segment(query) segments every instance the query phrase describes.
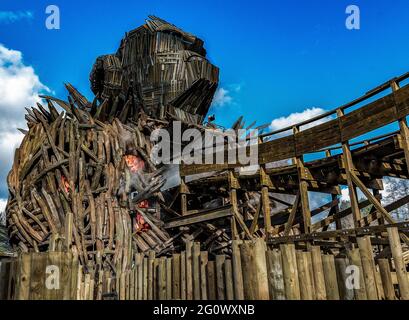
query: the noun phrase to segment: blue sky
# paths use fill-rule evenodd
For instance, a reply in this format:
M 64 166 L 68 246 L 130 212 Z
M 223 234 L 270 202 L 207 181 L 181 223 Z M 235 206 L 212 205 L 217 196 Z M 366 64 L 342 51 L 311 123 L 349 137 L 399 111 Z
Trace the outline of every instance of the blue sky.
M 91 98 L 88 79 L 93 62 L 98 55 L 115 52 L 125 32 L 142 25 L 148 14 L 154 14 L 204 39 L 210 60 L 221 69 L 221 86 L 224 90 L 225 104 L 214 108 L 219 123 L 228 127 L 239 115 L 244 115 L 249 124 L 255 119 L 260 124 L 314 107 L 328 110 L 351 100 L 389 79 L 409 70 L 409 2 L 405 0 L 345 0 L 312 0 L 308 1 L 294 0 L 281 1 L 267 0 L 240 1 L 220 0 L 197 1 L 121 0 L 114 1 L 94 0 L 82 1 L 0 0 L 0 43 L 6 48 L 22 52 L 24 65 L 32 67 L 40 82 L 54 92 L 55 96 L 66 97 L 62 82 L 70 82 Z M 61 16 L 61 30 L 48 30 L 45 26 L 45 8 L 51 4 L 59 5 Z M 350 31 L 345 27 L 346 7 L 352 4 L 358 5 L 361 11 L 361 30 Z M 5 197 L 5 189 L 0 188 L 0 198 Z M 6 17 L 13 12 L 14 18 Z

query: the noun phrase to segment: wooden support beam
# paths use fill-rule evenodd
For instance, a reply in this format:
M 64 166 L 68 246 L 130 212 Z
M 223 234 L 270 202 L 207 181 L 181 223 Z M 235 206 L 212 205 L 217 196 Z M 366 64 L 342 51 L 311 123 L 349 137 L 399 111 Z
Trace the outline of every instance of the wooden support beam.
M 297 195 L 289 216 L 288 221 L 285 227 L 284 236 L 288 236 L 293 225 L 295 216 L 297 212 L 299 206 L 300 200 L 300 191 L 298 191 Z
M 237 191 L 240 187 L 239 181 L 238 180 L 234 173 L 234 170 L 230 170 L 229 173 L 229 181 L 230 197 L 230 201 L 234 218 L 238 223 L 244 232 L 248 239 L 252 239 L 253 237 L 244 221 L 244 220 L 240 212 L 239 212 L 237 195 Z
M 189 192 L 188 188 L 183 177 L 181 177 L 180 192 L 179 192 L 181 196 L 181 210 L 182 216 L 187 214 L 188 209 L 187 208 L 187 195 Z
M 264 216 L 264 225 L 267 236 L 268 236 L 272 233 L 271 216 L 271 210 L 269 194 L 269 187 L 270 189 L 272 187 L 272 183 L 270 178 L 266 173 L 265 168 L 262 164 L 260 167 L 260 173 L 261 195 L 261 199 Z
M 399 232 L 397 228 L 388 228 L 388 235 L 391 249 L 396 272 L 398 279 L 401 299 L 405 300 L 409 300 L 409 282 L 407 274 L 406 267 L 403 260 L 402 252 L 402 248 L 399 237 Z
M 304 166 L 304 162 L 302 157 L 294 157 L 294 161 L 297 167 L 298 178 L 299 182 L 299 190 L 301 202 L 301 208 L 303 216 L 304 233 L 311 233 L 311 214 L 308 195 L 308 186 L 307 177 L 311 178 L 308 169 Z M 293 134 L 296 135 L 299 131 L 299 127 L 294 126 L 293 129 Z
M 359 227 L 359 221 L 361 218 L 361 213 L 359 207 L 359 203 L 357 195 L 356 189 L 352 181 L 351 172 L 355 169 L 353 163 L 352 157 L 348 141 L 342 143 L 342 150 L 343 152 L 341 158 L 342 158 L 346 173 L 347 182 L 350 198 L 352 213 L 355 227 Z M 344 116 L 344 111 L 338 108 L 337 113 L 337 117 L 339 118 Z
M 367 198 L 376 208 L 383 216 L 388 223 L 391 224 L 395 224 L 396 222 L 383 206 L 381 204 L 375 196 L 371 193 L 357 176 L 352 172 L 351 173 L 351 177 L 353 181 L 361 190 Z M 401 234 L 401 238 L 408 246 L 409 244 L 409 240 L 407 236 L 403 234 Z
M 399 122 L 400 132 L 402 139 L 402 146 L 404 151 L 407 168 L 409 168 L 409 132 L 408 125 L 405 117 L 398 120 L 400 121 Z M 392 91 L 395 93 L 396 92 L 400 89 L 399 83 L 395 82 L 397 81 L 392 81 L 391 84 Z

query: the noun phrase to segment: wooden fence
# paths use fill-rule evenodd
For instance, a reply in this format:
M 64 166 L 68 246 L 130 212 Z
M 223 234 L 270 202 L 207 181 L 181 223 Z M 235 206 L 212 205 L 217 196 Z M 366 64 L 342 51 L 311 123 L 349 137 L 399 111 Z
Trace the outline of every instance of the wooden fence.
M 96 299 L 143 300 L 282 300 L 337 300 L 341 299 L 350 300 L 382 300 L 409 299 L 409 280 L 402 254 L 402 248 L 397 228 L 389 228 L 388 232 L 391 257 L 375 259 L 370 236 L 357 237 L 357 245 L 341 250 L 336 254 L 322 251 L 319 246 L 305 245 L 303 249 L 296 248 L 295 244 L 282 244 L 275 248 L 268 248 L 262 239 L 251 241 L 233 241 L 231 256 L 221 255 L 209 257 L 208 251 L 200 251 L 200 244 L 196 242 L 187 242 L 185 251 L 166 257 L 156 257 L 152 251 L 147 257 L 136 253 L 131 269 L 112 277 L 110 270 L 91 271 L 85 273 L 77 258 L 70 253 L 53 252 L 47 253 L 34 253 L 22 255 L 19 259 L 8 263 L 9 278 L 7 298 L 12 299 L 67 299 L 90 300 Z M 51 283 L 55 272 L 59 273 L 59 284 Z

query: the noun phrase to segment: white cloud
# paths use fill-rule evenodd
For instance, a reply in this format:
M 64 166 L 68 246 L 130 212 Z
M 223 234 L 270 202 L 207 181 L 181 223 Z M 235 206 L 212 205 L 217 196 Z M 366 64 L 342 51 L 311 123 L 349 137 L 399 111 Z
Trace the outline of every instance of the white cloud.
M 286 117 L 281 117 L 273 120 L 270 125 L 270 130 L 274 131 L 294 125 L 312 118 L 327 112 L 323 109 L 314 107 L 315 108 L 310 108 L 300 112 L 293 113 Z M 303 129 L 307 129 L 308 128 L 328 121 L 331 118 L 327 117 L 304 126 Z
M 231 104 L 233 100 L 232 96 L 230 95 L 230 91 L 227 89 L 221 87 L 219 88 L 218 88 L 214 96 L 212 104 L 216 107 L 223 107 L 223 106 Z
M 3 212 L 4 212 L 7 202 L 7 200 L 5 199 L 0 199 L 0 213 Z
M 27 19 L 29 20 L 33 18 L 34 16 L 32 12 L 30 11 L 0 11 L 0 24 L 1 22 L 8 23 L 12 23 L 20 20 Z
M 0 141 L 0 198 L 5 198 L 7 195 L 6 178 L 7 174 L 11 167 L 15 149 L 21 141 L 23 135 L 16 130 L 19 127 L 23 128 L 26 126 L 24 116 L 25 112 L 24 107 L 35 106 L 35 102 L 40 102 L 38 95 L 42 92 L 48 92 L 50 91 L 46 86 L 42 84 L 34 69 L 30 66 L 25 65 L 23 61 L 22 52 L 9 49 L 0 43 Z

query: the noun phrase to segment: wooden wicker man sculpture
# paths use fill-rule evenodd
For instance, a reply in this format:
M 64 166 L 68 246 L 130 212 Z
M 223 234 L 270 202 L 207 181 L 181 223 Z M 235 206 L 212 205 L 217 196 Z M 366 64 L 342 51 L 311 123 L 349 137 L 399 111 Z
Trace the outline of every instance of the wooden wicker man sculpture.
M 25 251 L 69 250 L 77 254 L 84 268 L 112 268 L 117 271 L 129 267 L 133 251 L 146 252 L 153 250 L 160 255 L 173 250 L 172 236 L 162 229 L 162 220 L 167 196 L 160 191 L 165 182 L 161 175 L 161 170 L 150 159 L 151 144 L 150 133 L 157 128 L 168 127 L 172 120 L 181 120 L 186 126 L 200 124 L 208 111 L 218 83 L 218 69 L 207 61 L 203 41 L 156 17 L 150 17 L 146 24 L 126 34 L 116 54 L 103 56 L 97 59 L 90 76 L 92 89 L 96 96 L 91 103 L 71 85 L 65 85 L 69 92 L 68 102 L 44 95 L 45 106 L 38 104 L 37 108 L 27 108 L 26 118 L 29 130 L 22 130 L 25 134 L 22 144 L 16 151 L 13 167 L 8 176 L 9 198 L 6 210 L 10 241 L 16 250 Z

